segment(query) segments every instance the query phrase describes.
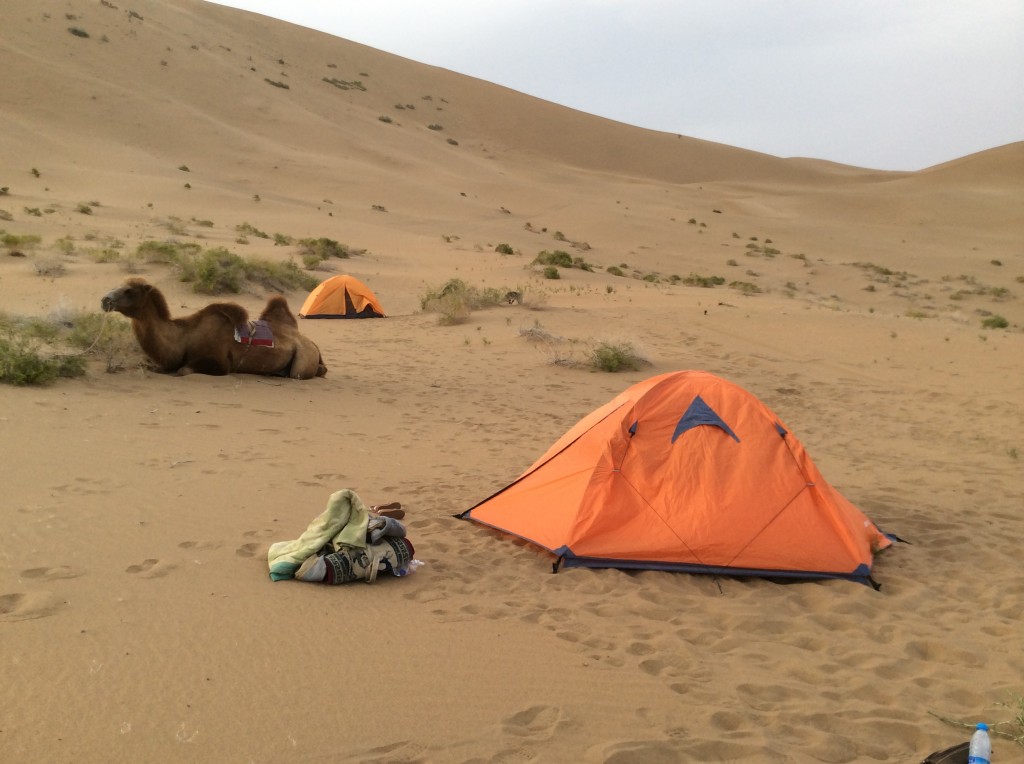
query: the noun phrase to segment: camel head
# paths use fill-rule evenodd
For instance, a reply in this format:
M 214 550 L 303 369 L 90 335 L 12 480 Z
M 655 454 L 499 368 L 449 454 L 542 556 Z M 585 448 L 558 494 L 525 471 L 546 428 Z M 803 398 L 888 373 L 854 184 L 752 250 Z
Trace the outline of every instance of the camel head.
M 138 317 L 148 306 L 156 309 L 157 313 L 165 316 L 169 313 L 165 301 L 157 289 L 143 279 L 135 277 L 128 279 L 120 286 L 106 294 L 101 300 L 101 306 L 104 312 L 117 311 L 130 318 Z

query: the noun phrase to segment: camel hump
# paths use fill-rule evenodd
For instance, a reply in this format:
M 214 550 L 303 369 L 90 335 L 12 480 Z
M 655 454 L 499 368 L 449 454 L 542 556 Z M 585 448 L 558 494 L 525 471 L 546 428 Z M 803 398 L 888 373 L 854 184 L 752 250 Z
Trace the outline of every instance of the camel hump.
M 247 323 L 249 319 L 247 310 L 243 306 L 233 303 L 214 303 L 206 306 L 198 312 L 202 314 L 219 314 L 228 318 L 232 325 L 236 327 Z
M 260 320 L 264 320 L 282 325 L 286 324 L 297 328 L 298 324 L 297 320 L 291 311 L 286 299 L 282 296 L 278 295 L 269 299 L 267 304 L 260 316 Z

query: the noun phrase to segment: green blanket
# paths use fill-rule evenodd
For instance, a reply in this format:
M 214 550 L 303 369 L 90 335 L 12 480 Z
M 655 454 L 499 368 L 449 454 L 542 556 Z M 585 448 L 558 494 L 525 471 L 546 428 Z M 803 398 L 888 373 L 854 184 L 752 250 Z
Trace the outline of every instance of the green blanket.
M 275 581 L 293 578 L 296 571 L 308 557 L 315 554 L 329 543 L 334 551 L 341 545 L 365 548 L 369 515 L 369 509 L 351 489 L 342 489 L 331 495 L 325 510 L 321 515 L 311 522 L 305 532 L 297 540 L 272 543 L 268 552 L 268 560 L 271 579 Z

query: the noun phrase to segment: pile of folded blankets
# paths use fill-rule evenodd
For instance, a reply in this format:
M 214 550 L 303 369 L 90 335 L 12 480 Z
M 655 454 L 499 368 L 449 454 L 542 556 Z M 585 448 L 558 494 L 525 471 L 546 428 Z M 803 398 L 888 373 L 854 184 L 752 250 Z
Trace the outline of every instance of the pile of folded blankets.
M 352 490 L 344 489 L 332 494 L 323 513 L 313 521 L 298 539 L 273 543 L 269 548 L 268 558 L 271 579 L 276 581 L 290 579 L 331 584 L 340 584 L 358 580 L 374 582 L 381 572 L 401 577 L 413 572 L 420 563 L 415 557 L 414 547 L 406 536 L 406 530 L 401 521 L 405 514 L 398 503 L 367 507 Z

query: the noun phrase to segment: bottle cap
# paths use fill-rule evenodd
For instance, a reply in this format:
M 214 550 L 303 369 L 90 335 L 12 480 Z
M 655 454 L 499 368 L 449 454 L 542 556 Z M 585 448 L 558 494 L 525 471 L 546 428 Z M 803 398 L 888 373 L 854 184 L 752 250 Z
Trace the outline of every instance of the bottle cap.
M 983 730 L 987 731 L 989 728 L 987 724 L 982 722 L 977 724 L 976 729 Z

